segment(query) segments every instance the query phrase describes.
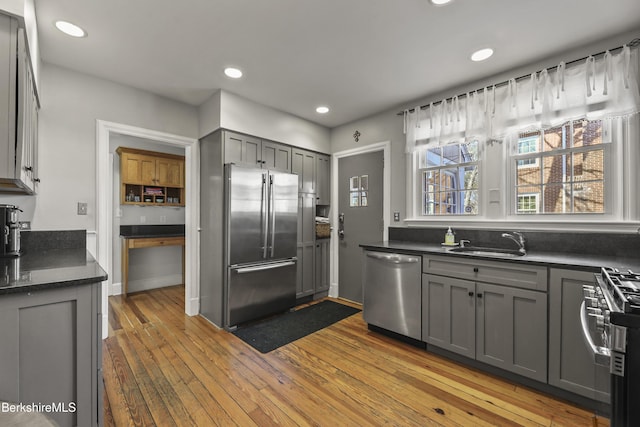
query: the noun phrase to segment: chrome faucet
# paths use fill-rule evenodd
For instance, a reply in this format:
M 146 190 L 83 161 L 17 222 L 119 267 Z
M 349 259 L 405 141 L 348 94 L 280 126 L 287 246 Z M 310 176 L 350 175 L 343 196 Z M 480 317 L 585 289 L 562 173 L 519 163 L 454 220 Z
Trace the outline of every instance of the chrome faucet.
M 525 245 L 525 238 L 523 234 L 519 232 L 515 231 L 514 232 L 506 233 L 502 233 L 501 237 L 510 239 L 517 243 L 519 247 L 518 251 L 523 254 L 526 254 Z
M 466 244 L 470 244 L 471 243 L 470 240 L 460 240 L 459 243 L 461 248 L 464 248 Z

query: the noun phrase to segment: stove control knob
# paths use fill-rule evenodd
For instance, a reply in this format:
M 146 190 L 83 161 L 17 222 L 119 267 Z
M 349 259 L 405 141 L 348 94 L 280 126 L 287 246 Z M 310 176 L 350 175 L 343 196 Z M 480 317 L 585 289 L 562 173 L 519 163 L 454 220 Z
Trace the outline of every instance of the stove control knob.
M 595 326 L 598 331 L 603 332 L 605 328 L 605 325 L 604 316 L 600 314 L 589 313 L 588 315 L 594 319 L 595 321 Z
M 591 298 L 595 297 L 595 290 L 594 286 L 588 285 L 584 285 L 583 288 L 583 293 L 584 297 L 591 297 Z
M 585 297 L 584 299 L 588 307 L 597 307 L 598 305 L 598 299 L 594 297 Z

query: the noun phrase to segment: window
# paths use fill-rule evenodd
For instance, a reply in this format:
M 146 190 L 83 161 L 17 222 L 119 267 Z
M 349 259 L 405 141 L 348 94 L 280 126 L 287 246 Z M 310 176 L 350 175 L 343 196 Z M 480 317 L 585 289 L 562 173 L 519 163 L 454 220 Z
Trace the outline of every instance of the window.
M 608 150 L 602 139 L 602 121 L 577 120 L 547 130 L 521 135 L 517 143 L 517 152 L 514 156 L 516 214 L 585 214 L 605 212 L 605 166 Z
M 479 173 L 478 160 L 478 141 L 464 143 L 428 148 L 418 152 L 418 174 L 421 185 L 421 212 L 423 216 L 442 215 L 476 215 L 478 211 L 478 177 Z

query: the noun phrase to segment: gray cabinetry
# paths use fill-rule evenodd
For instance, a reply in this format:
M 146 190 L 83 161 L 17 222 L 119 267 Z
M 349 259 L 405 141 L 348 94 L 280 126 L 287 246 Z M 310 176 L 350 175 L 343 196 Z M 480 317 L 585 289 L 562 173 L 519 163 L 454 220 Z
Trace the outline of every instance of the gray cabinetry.
M 287 145 L 254 137 L 228 131 L 224 131 L 224 163 L 233 163 L 286 172 L 291 172 L 291 148 Z
M 301 149 L 293 148 L 292 151 L 292 159 L 291 172 L 299 175 L 299 192 L 312 193 L 316 194 L 316 174 L 317 166 L 316 153 Z
M 476 360 L 543 382 L 547 382 L 547 297 L 546 293 L 484 283 L 476 283 Z
M 299 298 L 314 294 L 315 282 L 315 273 L 314 269 L 315 259 L 315 195 L 310 193 L 299 193 L 298 208 L 298 233 L 297 252 L 298 256 L 297 267 L 297 288 L 296 297 Z
M 101 294 L 100 283 L 6 295 L 0 298 L 0 366 L 0 400 L 12 402 L 54 404 L 62 405 L 61 410 L 48 414 L 61 426 L 101 426 L 102 413 L 101 326 L 100 302 Z M 77 410 L 71 412 L 69 404 L 77 404 Z
M 318 153 L 316 161 L 317 166 L 316 171 L 316 188 L 317 194 L 316 199 L 318 205 L 330 205 L 330 177 L 331 165 L 330 156 L 319 154 Z
M 594 280 L 594 272 L 557 269 L 550 269 L 549 318 L 549 384 L 595 400 L 609 403 L 609 371 L 607 367 L 596 365 L 590 352 L 583 339 L 580 318 L 580 306 L 583 300 L 582 285 L 587 284 L 592 284 Z
M 0 83 L 2 87 L 0 103 L 0 184 L 1 192 L 35 193 L 38 180 L 37 160 L 38 132 L 38 116 L 39 104 L 26 43 L 26 37 L 23 29 L 19 28 L 16 20 L 0 13 Z
M 427 274 L 423 274 L 422 285 L 422 340 L 428 343 L 439 347 L 475 359 L 475 325 L 476 321 L 475 306 L 475 283 L 471 281 Z
M 546 290 L 546 268 L 499 262 L 438 256 L 423 256 L 423 263 L 423 328 L 422 341 L 542 382 L 547 382 L 547 294 L 539 290 Z
M 330 239 L 323 239 L 319 240 L 316 240 L 315 249 L 315 294 L 323 293 L 327 293 L 330 287 Z

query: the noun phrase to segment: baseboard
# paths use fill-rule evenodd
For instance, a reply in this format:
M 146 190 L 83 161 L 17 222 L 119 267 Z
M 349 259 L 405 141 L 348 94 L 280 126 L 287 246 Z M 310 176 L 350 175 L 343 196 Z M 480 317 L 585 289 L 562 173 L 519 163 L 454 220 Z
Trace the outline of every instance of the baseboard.
M 128 292 L 136 292 L 177 285 L 182 283 L 183 279 L 181 273 L 176 275 L 170 275 L 148 279 L 130 280 L 128 284 Z M 122 283 L 113 283 L 109 290 L 109 295 L 118 295 L 122 294 Z
M 331 283 L 330 286 L 328 296 L 334 298 L 338 298 L 339 294 L 339 292 L 338 283 Z

